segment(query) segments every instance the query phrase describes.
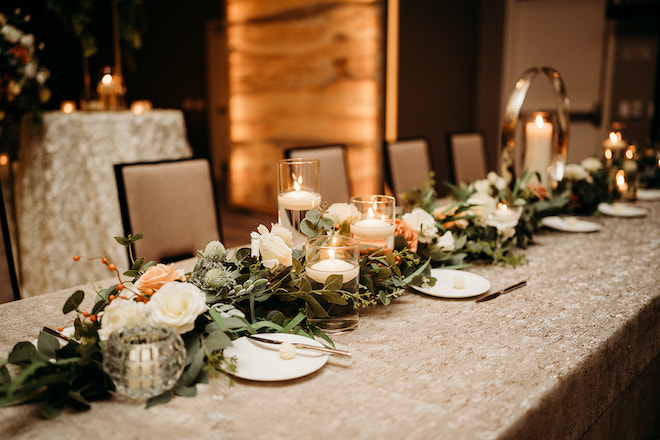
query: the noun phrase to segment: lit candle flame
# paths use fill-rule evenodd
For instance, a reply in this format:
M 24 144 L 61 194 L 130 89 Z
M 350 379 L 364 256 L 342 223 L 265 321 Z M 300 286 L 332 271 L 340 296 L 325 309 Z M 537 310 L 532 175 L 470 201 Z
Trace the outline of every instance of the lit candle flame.
M 544 127 L 544 122 L 543 117 L 539 114 L 538 114 L 535 119 L 535 122 L 536 126 L 540 128 Z
M 292 176 L 294 188 L 295 191 L 299 191 L 301 190 L 302 180 L 302 176 L 299 176 L 297 179 L 294 173 Z
M 497 208 L 502 211 L 507 211 L 508 207 L 507 204 L 503 203 L 498 203 Z
M 617 132 L 610 132 L 609 134 L 609 138 L 612 143 L 616 143 L 620 141 L 621 139 L 621 134 Z
M 113 79 L 112 75 L 110 74 L 104 74 L 101 80 L 101 82 L 105 85 L 109 85 L 112 83 Z
M 624 191 L 627 189 L 626 179 L 625 177 L 625 173 L 623 169 L 620 169 L 616 174 L 615 178 L 616 184 L 619 189 L 619 190 Z
M 368 219 L 374 219 L 374 208 L 370 208 L 372 207 L 368 208 L 368 214 L 367 212 Z
M 631 149 L 627 149 L 625 153 L 625 157 L 628 159 L 633 159 L 634 154 L 632 150 Z
M 606 149 L 605 152 L 605 158 L 609 160 L 612 159 L 613 155 L 612 150 L 610 149 Z

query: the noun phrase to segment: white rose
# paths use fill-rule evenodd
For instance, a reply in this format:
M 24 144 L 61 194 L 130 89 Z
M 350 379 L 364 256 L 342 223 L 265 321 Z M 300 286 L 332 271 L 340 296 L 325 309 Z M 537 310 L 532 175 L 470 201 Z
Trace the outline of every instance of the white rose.
M 278 224 L 273 224 L 270 233 L 265 225 L 259 225 L 256 232 L 251 232 L 251 254 L 256 257 L 260 256 L 263 264 L 270 269 L 273 269 L 279 265 L 292 266 L 292 251 L 288 243 L 292 243 L 292 236 L 290 231 Z
M 487 179 L 482 179 L 484 180 L 478 180 L 474 182 L 473 183 L 473 187 L 476 191 L 477 194 L 489 194 L 490 192 L 490 188 L 491 184 L 490 183 Z
M 17 43 L 22 38 L 23 32 L 15 27 L 11 25 L 5 25 L 0 29 L 0 33 L 4 36 L 7 41 L 11 43 Z
M 164 326 L 173 328 L 179 334 L 183 334 L 193 329 L 195 320 L 198 316 L 207 310 L 205 294 L 197 287 L 191 283 L 183 282 L 170 282 L 161 287 L 151 298 L 148 304 L 149 313 L 149 323 L 153 326 Z
M 148 311 L 146 305 L 142 302 L 138 302 L 131 299 L 116 298 L 105 307 L 101 320 L 101 327 L 99 330 L 99 337 L 103 340 L 107 340 L 111 333 L 122 328 L 131 328 L 144 322 L 147 316 Z
M 424 243 L 431 243 L 437 236 L 438 231 L 435 219 L 431 214 L 420 208 L 415 208 L 411 213 L 407 213 L 402 216 L 402 220 L 404 221 L 414 229 L 418 234 L 418 241 Z
M 567 164 L 565 170 L 564 177 L 567 179 L 576 181 L 579 180 L 585 180 L 588 176 L 587 172 L 583 166 L 579 164 Z
M 437 245 L 441 250 L 451 251 L 454 250 L 454 240 L 453 235 L 451 231 L 446 231 L 440 238 Z
M 28 49 L 32 49 L 34 45 L 34 41 L 35 41 L 34 35 L 30 34 L 26 34 L 20 37 L 20 44 Z
M 487 174 L 486 178 L 490 184 L 495 185 L 497 181 L 500 177 L 498 174 L 493 171 L 491 171 Z
M 593 173 L 597 171 L 603 167 L 602 163 L 601 162 L 597 157 L 592 156 L 585 159 L 581 162 L 581 164 L 586 171 L 590 173 Z
M 35 77 L 37 73 L 38 66 L 37 63 L 33 62 L 29 62 L 24 68 L 24 74 L 27 79 L 31 79 Z
M 359 212 L 357 208 L 351 204 L 347 203 L 333 203 L 326 211 L 326 215 L 333 220 L 334 224 L 340 225 L 346 222 L 350 222 L 353 216 L 356 216 Z

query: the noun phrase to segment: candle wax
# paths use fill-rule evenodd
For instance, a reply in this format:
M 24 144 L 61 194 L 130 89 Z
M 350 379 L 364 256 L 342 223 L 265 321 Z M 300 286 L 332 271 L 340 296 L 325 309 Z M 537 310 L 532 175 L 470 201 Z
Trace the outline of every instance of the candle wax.
M 335 274 L 342 275 L 344 284 L 356 278 L 359 274 L 359 268 L 349 262 L 342 260 L 326 259 L 315 263 L 306 269 L 307 276 L 313 280 L 320 283 L 325 283 L 326 280 L 330 275 Z
M 304 211 L 313 209 L 320 205 L 321 201 L 321 194 L 311 192 L 309 191 L 301 190 L 299 191 L 291 191 L 283 193 L 278 196 L 278 203 L 281 208 L 300 211 Z
M 552 133 L 553 129 L 552 124 L 545 122 L 538 124 L 535 122 L 528 122 L 525 128 L 526 139 L 525 158 L 525 168 L 531 173 L 538 172 L 542 178 L 542 183 L 546 183 L 552 152 Z
M 394 224 L 383 220 L 375 219 L 364 219 L 350 225 L 351 234 L 363 239 L 370 240 L 375 240 L 386 239 L 394 234 Z

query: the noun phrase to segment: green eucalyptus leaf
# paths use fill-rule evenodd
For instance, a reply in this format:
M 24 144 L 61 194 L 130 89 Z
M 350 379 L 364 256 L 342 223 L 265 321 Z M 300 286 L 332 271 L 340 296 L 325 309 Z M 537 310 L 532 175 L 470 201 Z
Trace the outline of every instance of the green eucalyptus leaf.
M 195 385 L 189 386 L 180 383 L 176 383 L 178 384 L 173 388 L 173 391 L 176 395 L 184 397 L 192 397 L 196 396 L 197 392 L 197 389 Z
M 134 263 L 131 268 L 133 270 L 131 271 L 136 271 L 136 272 L 140 270 L 145 259 L 144 257 L 139 257 Z
M 334 304 L 341 305 L 346 305 L 349 303 L 342 296 L 342 295 L 335 291 L 330 291 L 324 290 L 320 292 L 324 299 L 329 302 Z
M 283 313 L 281 311 L 277 310 L 272 310 L 267 314 L 266 319 L 277 324 L 282 325 L 284 321 L 285 317 Z
M 307 278 L 303 278 L 300 280 L 300 284 L 299 288 L 301 292 L 308 293 L 312 291 L 312 287 L 310 282 Z
M 308 220 L 306 219 L 301 222 L 300 227 L 300 231 L 305 235 L 309 237 L 312 237 L 316 235 L 316 230 L 315 226 Z
M 40 403 L 40 412 L 43 417 L 47 419 L 51 419 L 57 416 L 62 412 L 63 408 L 62 404 L 51 402 L 47 400 Z
M 153 260 L 148 262 L 144 265 L 143 270 L 145 271 L 151 267 L 157 265 L 157 261 L 153 261 Z
M 129 277 L 134 278 L 140 275 L 139 271 L 135 270 L 129 270 L 125 272 L 124 271 L 123 275 Z
M 343 284 L 343 275 L 336 274 L 332 274 L 326 278 L 324 285 L 324 290 L 336 291 L 337 290 L 341 289 L 341 288 Z
M 223 332 L 218 330 L 210 334 L 204 340 L 204 344 L 207 350 L 210 352 L 223 349 L 228 347 L 232 345 L 231 339 Z
M 128 238 L 119 236 L 115 236 L 114 239 L 121 245 L 125 247 L 126 247 L 130 246 L 131 242 Z
M 174 396 L 173 390 L 169 390 L 157 396 L 151 398 L 147 400 L 146 407 L 146 409 L 150 408 L 157 405 L 166 403 L 170 401 Z
M 141 231 L 130 237 L 131 241 L 131 242 L 135 242 L 142 239 L 143 238 L 143 234 Z
M 306 318 L 305 314 L 301 312 L 295 317 L 291 320 L 286 325 L 282 330 L 282 333 L 287 333 L 289 332 Z
M 328 313 L 312 295 L 305 295 L 304 299 L 308 307 L 310 312 L 310 316 L 320 318 L 325 318 L 329 317 Z
M 320 211 L 317 209 L 313 209 L 311 210 L 310 210 L 306 213 L 305 220 L 307 220 L 313 224 L 319 223 L 318 222 L 320 217 Z
M 77 290 L 67 299 L 63 307 L 63 313 L 66 314 L 70 313 L 72 311 L 77 310 L 79 306 L 82 302 L 84 298 L 84 292 L 81 290 Z
M 56 353 L 55 353 L 60 347 L 59 339 L 51 334 L 41 331 L 38 336 L 37 345 L 38 350 L 43 353 L 47 356 L 54 358 Z

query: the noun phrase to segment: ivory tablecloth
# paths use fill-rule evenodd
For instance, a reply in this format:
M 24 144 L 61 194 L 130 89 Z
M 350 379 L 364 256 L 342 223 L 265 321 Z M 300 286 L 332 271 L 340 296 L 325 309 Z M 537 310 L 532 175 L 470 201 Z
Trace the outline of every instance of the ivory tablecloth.
M 124 235 L 122 224 L 113 165 L 119 163 L 173 159 L 189 157 L 193 154 L 187 140 L 185 124 L 182 112 L 177 110 L 153 110 L 140 115 L 127 111 L 76 112 L 69 114 L 57 111 L 47 112 L 43 115 L 43 127 L 38 133 L 25 129 L 20 151 L 15 185 L 16 218 L 20 268 L 21 293 L 24 298 L 74 286 L 107 276 L 107 269 L 100 264 L 83 271 L 73 266 L 72 255 L 105 256 L 123 269 L 128 265 L 126 251 L 114 241 L 113 236 Z
M 488 302 L 476 303 L 472 300 L 446 300 L 410 292 L 389 304 L 362 311 L 358 330 L 334 338 L 338 347 L 353 352 L 353 360 L 333 358 L 318 373 L 288 382 L 263 383 L 217 377 L 207 385 L 199 385 L 197 398 L 180 398 L 145 411 L 141 404 L 119 398 L 94 404 L 90 412 L 66 413 L 50 421 L 39 419 L 32 405 L 0 410 L 0 438 L 37 439 L 55 438 L 192 439 L 570 439 L 658 438 L 660 382 L 660 204 L 645 203 L 650 215 L 643 218 L 592 218 L 605 226 L 599 233 L 583 234 L 552 232 L 537 235 L 536 243 L 526 251 L 529 263 L 516 268 L 478 264 L 468 270 L 490 279 L 492 291 L 525 279 L 529 286 Z M 41 325 L 59 326 L 71 324 L 60 312 L 67 291 L 0 305 L 0 355 L 5 355 L 16 341 L 35 338 Z

